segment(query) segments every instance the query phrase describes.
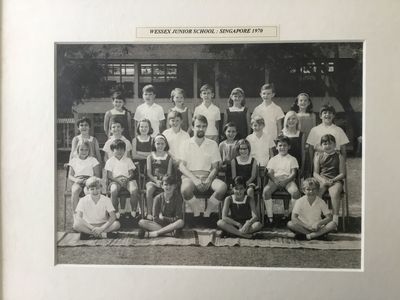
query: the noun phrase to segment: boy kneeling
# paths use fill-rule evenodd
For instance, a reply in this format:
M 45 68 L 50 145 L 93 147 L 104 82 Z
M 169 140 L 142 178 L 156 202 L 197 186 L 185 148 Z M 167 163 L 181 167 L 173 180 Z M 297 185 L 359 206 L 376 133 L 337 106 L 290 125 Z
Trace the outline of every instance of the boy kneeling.
M 116 219 L 115 210 L 110 199 L 105 196 L 100 194 L 101 188 L 101 183 L 99 178 L 95 177 L 90 177 L 86 182 L 86 187 L 88 188 L 89 194 L 80 199 L 76 209 L 77 214 L 73 225 L 73 229 L 81 233 L 81 239 L 87 239 L 92 236 L 98 238 L 115 238 L 118 234 L 111 232 L 120 229 L 120 223 Z
M 320 185 L 316 179 L 312 178 L 309 178 L 303 181 L 303 191 L 305 195 L 296 201 L 292 213 L 292 218 L 287 224 L 288 228 L 294 232 L 289 236 L 302 240 L 309 240 L 317 238 L 330 232 L 337 229 L 336 223 L 332 221 L 332 215 L 326 203 L 321 198 L 317 196 L 319 191 Z M 324 219 L 320 218 L 323 213 Z
M 147 234 L 148 237 L 155 237 L 175 231 L 175 237 L 179 234 L 184 225 L 182 207 L 182 196 L 176 188 L 176 181 L 173 176 L 167 174 L 162 177 L 162 186 L 163 192 L 154 198 L 152 214 L 153 212 L 154 221 L 143 219 L 138 222 L 140 227 L 138 237 L 143 238 Z

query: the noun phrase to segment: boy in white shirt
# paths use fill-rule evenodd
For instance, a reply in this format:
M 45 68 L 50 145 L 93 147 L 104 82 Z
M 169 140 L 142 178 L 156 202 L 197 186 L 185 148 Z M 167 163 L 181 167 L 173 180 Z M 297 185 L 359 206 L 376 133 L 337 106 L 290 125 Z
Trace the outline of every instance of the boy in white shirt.
M 273 83 L 269 84 L 264 84 L 261 88 L 260 95 L 263 101 L 263 102 L 254 109 L 253 114 L 263 117 L 265 123 L 264 132 L 268 133 L 274 140 L 282 130 L 282 121 L 284 117 L 284 114 L 280 106 L 274 103 L 272 100 L 275 95 L 275 89 Z
M 269 160 L 267 167 L 269 180 L 263 191 L 263 197 L 269 222 L 273 223 L 273 205 L 271 195 L 278 189 L 286 189 L 291 196 L 291 201 L 292 203 L 301 196 L 297 186 L 295 180 L 299 166 L 297 160 L 292 156 L 288 152 L 290 145 L 290 141 L 288 137 L 280 135 L 275 142 L 278 152 L 278 154 Z M 284 211 L 284 217 L 287 218 L 289 213 L 289 209 L 288 204 L 285 204 Z
M 154 137 L 165 129 L 165 119 L 164 112 L 163 108 L 159 105 L 155 103 L 155 99 L 156 95 L 155 87 L 152 85 L 147 85 L 143 87 L 143 97 L 144 103 L 138 106 L 135 112 L 134 116 L 135 124 L 135 128 L 137 128 L 138 122 L 144 119 L 148 119 L 151 123 L 151 127 L 153 128 L 153 132 L 151 136 Z
M 168 115 L 168 121 L 170 128 L 165 130 L 163 133 L 167 140 L 170 148 L 169 153 L 174 160 L 175 163 L 178 162 L 178 158 L 180 151 L 179 149 L 182 147 L 184 141 L 188 140 L 190 137 L 188 133 L 181 129 L 181 126 L 183 121 L 182 114 L 177 111 L 171 111 Z
M 139 196 L 137 183 L 134 179 L 134 171 L 136 168 L 131 159 L 125 156 L 124 156 L 126 144 L 121 140 L 114 140 L 110 147 L 114 155 L 106 161 L 105 169 L 107 172 L 107 177 L 110 182 L 109 186 L 111 194 L 111 200 L 117 212 L 116 215 L 118 219 L 121 213 L 125 213 L 125 207 L 124 203 L 121 203 L 121 212 L 118 212 L 118 195 L 119 191 L 123 188 L 129 191 L 130 195 L 131 213 L 132 217 L 136 218 L 136 210 L 138 203 Z
M 121 123 L 117 120 L 113 120 L 112 119 L 110 127 L 111 125 L 110 131 L 112 135 L 106 142 L 102 149 L 105 153 L 104 160 L 105 161 L 113 156 L 113 152 L 111 148 L 111 144 L 116 140 L 122 140 L 125 144 L 125 148 L 126 150 L 124 154 L 123 153 L 124 157 L 131 157 L 131 154 L 132 146 L 129 140 L 126 139 L 122 134 L 122 133 L 124 129 Z
M 117 233 L 112 233 L 120 228 L 120 224 L 116 219 L 115 210 L 109 198 L 100 194 L 101 190 L 101 186 L 100 179 L 96 177 L 90 177 L 86 182 L 86 186 L 89 192 L 85 197 L 81 198 L 76 208 L 77 214 L 76 218 L 74 220 L 73 229 L 81 233 L 81 239 L 87 239 L 92 236 L 98 238 L 113 238 L 117 237 Z
M 340 150 L 341 155 L 343 156 L 344 160 L 346 160 L 346 146 L 349 142 L 349 140 L 343 129 L 335 125 L 333 122 L 336 112 L 333 106 L 326 104 L 321 107 L 320 112 L 320 116 L 322 123 L 312 128 L 307 139 L 306 143 L 310 145 L 310 149 L 312 161 L 314 157 L 314 152 L 316 151 L 323 152 L 320 143 L 321 137 L 327 134 L 330 134 L 334 136 L 336 141 L 336 150 Z
M 287 225 L 290 230 L 294 232 L 288 236 L 301 240 L 309 240 L 317 238 L 337 229 L 336 223 L 332 221 L 332 215 L 327 205 L 318 195 L 320 185 L 317 179 L 311 178 L 306 178 L 303 183 L 303 191 L 305 195 L 296 201 L 294 208 L 293 208 L 291 221 L 289 221 Z M 322 220 L 321 215 L 325 215 Z
M 208 124 L 207 130 L 204 137 L 214 140 L 218 143 L 219 131 L 218 133 L 221 116 L 220 115 L 220 110 L 217 106 L 212 103 L 212 100 L 214 96 L 214 90 L 212 86 L 208 84 L 204 84 L 200 89 L 200 96 L 203 101 L 200 105 L 196 107 L 193 116 L 202 115 L 206 117 Z
M 275 145 L 272 137 L 267 133 L 263 131 L 265 124 L 264 119 L 260 116 L 253 114 L 251 120 L 251 126 L 253 133 L 246 137 L 246 141 L 247 139 L 251 146 L 251 156 L 254 157 L 261 167 L 265 167 L 269 160 L 269 158 L 273 156 L 273 149 Z

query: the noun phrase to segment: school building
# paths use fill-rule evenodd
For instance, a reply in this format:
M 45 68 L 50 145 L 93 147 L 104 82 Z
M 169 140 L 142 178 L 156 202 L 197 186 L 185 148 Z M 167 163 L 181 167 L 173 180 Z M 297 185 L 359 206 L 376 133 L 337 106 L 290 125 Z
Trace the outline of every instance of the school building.
M 199 89 L 205 82 L 215 86 L 215 96 L 214 103 L 220 108 L 221 112 L 225 112 L 230 92 L 235 87 L 243 88 L 246 95 L 246 104 L 251 112 L 261 101 L 259 94 L 260 87 L 267 82 L 274 82 L 276 89 L 275 101 L 286 113 L 293 103 L 296 96 L 301 92 L 307 92 L 311 97 L 316 113 L 325 102 L 333 105 L 338 113 L 336 123 L 343 127 L 352 142 L 348 149 L 355 149 L 355 135 L 361 135 L 362 101 L 362 85 L 361 78 L 350 86 L 348 101 L 352 111 L 347 111 L 336 97 L 331 96 L 326 87 L 328 77 L 334 78 L 336 73 L 354 65 L 354 47 L 363 49 L 360 43 L 332 44 L 320 51 L 323 55 L 316 57 L 301 56 L 303 44 L 231 44 L 227 45 L 209 44 L 172 45 L 168 44 L 148 44 L 106 45 L 102 44 L 84 45 L 85 49 L 94 55 L 90 58 L 84 56 L 79 45 L 57 45 L 58 50 L 63 47 L 68 49 L 63 57 L 71 63 L 90 59 L 103 70 L 101 83 L 92 91 L 90 96 L 71 108 L 72 113 L 70 117 L 57 119 L 57 149 L 62 152 L 70 150 L 71 141 L 76 132 L 74 121 L 85 114 L 92 120 L 92 133 L 99 141 L 100 145 L 104 144 L 106 137 L 103 128 L 104 113 L 112 107 L 110 96 L 113 89 L 122 88 L 127 99 L 126 106 L 134 115 L 137 106 L 142 103 L 141 90 L 146 84 L 153 84 L 157 91 L 156 103 L 160 104 L 166 113 L 173 105 L 170 99 L 170 91 L 175 87 L 184 88 L 186 95 L 185 100 L 188 107 L 193 111 L 195 106 L 200 104 Z M 348 124 L 349 117 L 356 118 L 360 128 L 354 128 Z M 63 67 L 58 64 L 57 68 Z

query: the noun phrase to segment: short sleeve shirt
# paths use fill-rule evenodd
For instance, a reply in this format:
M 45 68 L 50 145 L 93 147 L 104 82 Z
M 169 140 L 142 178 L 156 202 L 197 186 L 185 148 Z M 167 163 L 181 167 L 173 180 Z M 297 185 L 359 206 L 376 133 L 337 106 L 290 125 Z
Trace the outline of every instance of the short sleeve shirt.
M 202 115 L 206 117 L 208 124 L 207 129 L 205 134 L 208 135 L 218 135 L 218 130 L 216 127 L 216 122 L 221 120 L 220 114 L 220 110 L 216 105 L 212 104 L 207 108 L 204 104 L 205 103 L 203 103 L 196 107 L 194 112 L 194 116 L 198 115 Z
M 323 124 L 321 124 L 317 126 L 312 128 L 306 142 L 307 142 L 307 144 L 311 145 L 318 150 L 320 149 L 320 141 L 322 136 L 326 134 L 330 134 L 334 136 L 336 140 L 336 150 L 340 150 L 340 146 L 344 145 L 350 142 L 347 136 L 344 132 L 342 128 L 339 127 L 334 124 L 327 126 Z
M 274 171 L 274 175 L 275 177 L 284 176 L 289 176 L 293 168 L 297 168 L 298 170 L 299 166 L 298 163 L 295 157 L 294 157 L 289 154 L 287 154 L 283 156 L 279 154 L 276 155 L 270 159 L 267 165 L 267 169 L 270 169 Z
M 153 128 L 153 132 L 152 137 L 156 136 L 159 132 L 160 121 L 161 121 L 165 119 L 163 108 L 159 105 L 155 103 L 149 106 L 148 104 L 144 103 L 140 105 L 139 105 L 136 110 L 134 116 L 135 121 L 139 121 L 143 119 L 149 119 L 152 127 Z
M 221 156 L 216 142 L 207 138 L 206 137 L 200 146 L 198 146 L 193 137 L 186 141 L 182 144 L 179 159 L 186 163 L 187 170 L 194 171 L 210 171 L 212 164 L 217 162 L 221 162 Z
M 89 156 L 87 158 L 82 160 L 78 157 L 73 157 L 69 163 L 69 165 L 74 171 L 75 176 L 92 176 L 94 175 L 93 168 L 98 165 L 99 165 L 99 163 L 96 158 Z
M 327 204 L 318 196 L 311 205 L 310 205 L 306 195 L 297 200 L 296 201 L 292 213 L 297 214 L 299 219 L 304 223 L 310 226 L 321 220 L 321 212 L 325 216 L 331 213 Z
M 104 195 L 100 195 L 100 200 L 96 203 L 94 202 L 91 195 L 87 195 L 80 199 L 76 208 L 76 212 L 82 212 L 84 220 L 90 224 L 98 224 L 107 222 L 108 218 L 107 214 L 115 210 L 110 199 Z
M 121 159 L 117 159 L 116 157 L 110 157 L 112 158 L 108 159 L 105 165 L 105 170 L 108 171 L 112 172 L 112 176 L 115 177 L 122 176 L 129 177 L 129 170 L 135 170 L 136 168 L 131 159 L 126 157 L 122 157 Z
M 179 150 L 182 146 L 185 141 L 189 139 L 190 139 L 190 137 L 188 133 L 182 130 L 181 130 L 177 133 L 174 132 L 172 128 L 165 130 L 163 133 L 167 140 L 170 148 L 169 152 L 171 156 L 175 159 L 179 156 Z
M 110 137 L 106 142 L 102 150 L 107 153 L 107 154 L 109 158 L 113 156 L 114 155 L 110 147 L 112 143 L 116 138 L 114 137 Z M 126 150 L 124 154 L 124 157 L 127 157 L 127 153 L 132 150 L 132 145 L 129 140 L 123 136 L 120 138 L 119 139 L 125 142 L 126 146 Z
M 274 140 L 277 136 L 277 121 L 283 118 L 284 118 L 284 114 L 280 106 L 276 105 L 273 101 L 271 104 L 267 106 L 266 107 L 264 103 L 262 103 L 255 108 L 253 112 L 253 115 L 257 115 L 263 117 L 265 123 L 264 132 L 268 133 Z
M 264 132 L 263 133 L 262 135 L 259 139 L 254 132 L 246 138 L 249 142 L 251 146 L 251 156 L 254 157 L 259 164 L 264 167 L 266 166 L 269 159 L 269 150 L 275 146 L 273 139 L 270 135 Z

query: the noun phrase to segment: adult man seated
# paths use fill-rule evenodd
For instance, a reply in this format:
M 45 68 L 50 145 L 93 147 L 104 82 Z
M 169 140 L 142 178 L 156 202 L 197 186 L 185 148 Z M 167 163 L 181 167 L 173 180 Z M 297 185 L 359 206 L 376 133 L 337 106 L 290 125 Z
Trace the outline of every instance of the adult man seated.
M 222 181 L 216 178 L 218 173 L 218 169 L 221 159 L 217 143 L 211 139 L 205 138 L 205 134 L 208 124 L 206 117 L 202 115 L 196 115 L 193 120 L 193 126 L 194 136 L 182 144 L 180 155 L 180 163 L 179 168 L 182 173 L 182 178 L 181 191 L 183 199 L 188 202 L 192 209 L 195 217 L 199 217 L 201 209 L 200 204 L 194 196 L 194 191 L 205 192 L 211 188 L 214 192 L 208 201 L 204 216 L 209 217 L 212 211 L 213 213 L 221 200 L 222 201 L 227 189 L 227 185 Z

